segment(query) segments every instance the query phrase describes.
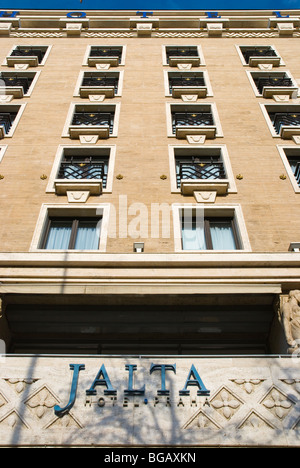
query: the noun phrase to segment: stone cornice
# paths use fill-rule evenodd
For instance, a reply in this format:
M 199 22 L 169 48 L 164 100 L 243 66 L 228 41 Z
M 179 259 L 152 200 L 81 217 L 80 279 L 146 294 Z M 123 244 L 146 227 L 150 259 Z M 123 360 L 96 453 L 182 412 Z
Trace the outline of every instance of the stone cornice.
M 186 11 L 182 10 L 172 11 L 157 11 L 145 13 L 145 18 L 141 17 L 141 13 L 132 10 L 124 11 L 94 10 L 87 11 L 79 10 L 73 12 L 45 10 L 20 10 L 16 12 L 0 10 L 0 32 L 2 36 L 23 37 L 50 37 L 57 38 L 70 36 L 95 37 L 135 37 L 140 35 L 137 25 L 151 25 L 151 31 L 148 37 L 182 37 L 182 33 L 189 37 L 207 37 L 211 36 L 228 37 L 299 37 L 300 31 L 300 10 L 288 10 L 276 13 L 270 10 L 260 11 L 256 10 L 242 11 L 225 11 L 211 12 L 212 16 L 207 16 L 207 12 L 202 10 L 196 11 Z

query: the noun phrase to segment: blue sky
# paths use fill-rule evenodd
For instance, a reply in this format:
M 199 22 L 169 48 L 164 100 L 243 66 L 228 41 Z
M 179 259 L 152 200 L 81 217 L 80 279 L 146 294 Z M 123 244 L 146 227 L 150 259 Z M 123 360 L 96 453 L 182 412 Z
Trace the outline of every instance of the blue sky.
M 270 10 L 279 10 L 300 9 L 300 0 L 205 0 L 116 0 L 109 2 L 102 0 L 82 0 L 81 4 L 79 0 L 0 0 L 0 10 L 42 9 L 65 10 L 78 10 L 82 11 L 95 10 L 148 10 L 152 11 L 167 10 L 218 10 L 233 10 L 254 9 L 261 10 L 265 9 Z

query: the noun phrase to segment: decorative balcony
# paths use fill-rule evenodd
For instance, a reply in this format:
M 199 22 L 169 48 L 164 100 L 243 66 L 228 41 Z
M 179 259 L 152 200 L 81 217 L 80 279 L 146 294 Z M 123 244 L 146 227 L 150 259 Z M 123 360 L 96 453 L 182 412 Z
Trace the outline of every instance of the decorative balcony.
M 280 66 L 280 58 L 273 49 L 273 48 L 269 46 L 261 47 L 241 47 L 241 51 L 245 61 L 248 65 L 252 67 L 256 67 L 260 64 L 269 64 L 273 66 Z
M 96 112 L 92 113 L 88 112 L 75 112 L 69 130 L 71 138 L 79 138 L 80 135 L 96 135 L 102 138 L 108 138 L 113 131 L 114 117 L 114 112 Z
M 9 57 L 6 57 L 7 65 L 13 67 L 17 64 L 27 64 L 32 67 L 35 67 L 42 63 L 44 57 L 47 49 L 47 47 L 35 47 L 21 46 L 17 46 L 12 52 Z
M 98 64 L 108 64 L 111 66 L 116 67 L 121 64 L 122 56 L 122 47 L 104 47 L 92 46 L 90 52 L 88 59 L 88 66 L 95 66 Z
M 33 76 L 26 76 L 19 74 L 7 74 L 3 71 L 0 75 L 0 94 L 4 87 L 5 95 L 11 95 L 15 98 L 23 98 L 27 93 L 31 85 L 33 80 Z
M 208 138 L 214 138 L 216 133 L 216 128 L 213 117 L 211 112 L 172 112 L 172 129 L 177 138 L 181 139 L 186 137 L 188 135 L 204 135 Z
M 94 73 L 85 73 L 79 91 L 81 97 L 87 97 L 91 95 L 104 95 L 105 97 L 112 98 L 118 93 L 119 75 L 106 74 Z
M 183 74 L 178 73 L 174 74 L 169 74 L 169 90 L 172 97 L 177 98 L 183 95 L 197 95 L 197 97 L 206 97 L 207 93 L 207 87 L 204 79 L 203 74 L 197 73 L 199 74 L 194 73 L 192 74 L 187 72 Z
M 176 171 L 177 187 L 181 189 L 181 193 L 189 195 L 196 191 L 215 191 L 220 195 L 227 193 L 229 183 L 226 174 L 224 164 L 220 156 L 208 156 L 206 157 L 176 157 Z
M 298 87 L 294 84 L 292 79 L 285 73 L 263 74 L 256 74 L 252 74 L 253 79 L 258 91 L 264 98 L 268 98 L 277 95 L 286 95 L 290 97 L 298 91 Z
M 102 193 L 102 189 L 106 187 L 108 168 L 108 157 L 100 157 L 96 155 L 91 155 L 87 157 L 77 156 L 64 156 L 64 158 L 61 162 L 55 183 L 55 190 L 58 195 L 64 195 L 68 191 L 81 190 L 88 191 L 93 195 L 98 195 Z
M 269 116 L 276 132 L 280 137 L 284 139 L 288 139 L 292 138 L 292 136 L 296 135 L 300 135 L 300 113 L 294 112 L 280 112 L 270 113 L 269 111 Z
M 197 46 L 191 46 L 189 47 L 166 47 L 166 53 L 167 63 L 171 66 L 176 66 L 182 63 L 188 63 L 194 66 L 200 66 L 200 58 L 198 52 Z
M 16 117 L 17 113 L 13 112 L 0 112 L 0 139 L 4 138 L 9 132 L 11 128 Z

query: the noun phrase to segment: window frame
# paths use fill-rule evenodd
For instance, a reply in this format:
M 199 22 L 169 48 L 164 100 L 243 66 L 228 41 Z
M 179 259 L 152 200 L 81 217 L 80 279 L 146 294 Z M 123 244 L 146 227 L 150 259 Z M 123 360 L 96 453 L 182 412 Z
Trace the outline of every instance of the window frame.
M 223 133 L 220 120 L 218 113 L 217 108 L 215 103 L 208 102 L 202 103 L 178 103 L 170 102 L 166 104 L 167 131 L 167 136 L 171 138 L 177 138 L 173 132 L 172 125 L 172 109 L 178 109 L 186 107 L 186 108 L 190 108 L 192 112 L 203 111 L 207 111 L 211 112 L 214 120 L 214 125 L 212 126 L 216 128 L 215 138 L 223 137 Z M 201 128 L 205 129 L 205 126 L 201 127 Z
M 194 71 L 196 70 L 184 71 L 163 70 L 164 76 L 165 97 L 172 97 L 172 93 L 170 93 L 169 86 L 169 77 L 170 75 L 181 74 L 181 75 L 186 74 L 197 74 L 202 75 L 203 78 L 205 83 L 205 86 L 207 89 L 206 97 L 213 97 L 213 93 L 208 73 L 206 70 L 200 70 Z
M 60 219 L 64 220 L 71 220 L 71 230 L 69 244 L 67 250 L 80 250 L 75 248 L 75 244 L 77 239 L 78 231 L 81 221 L 85 222 L 88 221 L 94 221 L 101 224 L 102 220 L 102 217 L 96 218 L 90 218 L 82 217 L 76 216 L 78 217 L 48 217 L 47 222 L 41 243 L 40 248 L 47 251 L 52 249 L 46 249 L 46 245 L 50 234 L 51 227 L 53 222 Z M 54 249 L 57 250 L 66 250 L 64 249 Z M 100 243 L 100 237 L 99 239 L 99 245 Z M 101 233 L 101 227 L 100 230 Z
M 170 66 L 167 61 L 167 48 L 170 47 L 177 47 L 175 48 L 182 47 L 196 47 L 198 52 L 198 54 L 200 61 L 199 65 L 195 68 L 206 66 L 206 65 L 203 53 L 202 48 L 200 45 L 194 44 L 186 44 L 188 45 L 180 44 L 181 45 L 175 44 L 170 44 L 166 45 L 162 45 L 162 62 L 163 66 L 165 66 L 170 67 Z
M 104 203 L 83 205 L 74 203 L 71 207 L 70 204 L 42 204 L 34 232 L 29 252 L 54 253 L 70 252 L 74 253 L 90 253 L 88 252 L 97 253 L 106 252 L 108 232 L 110 208 L 110 204 Z M 54 250 L 40 248 L 44 240 L 49 218 L 54 217 L 69 218 L 74 216 L 81 218 L 100 217 L 102 218 L 101 225 L 101 230 L 99 246 L 97 250 L 76 250 L 68 249 L 64 250 L 60 249 Z
M 299 146 L 277 145 L 278 150 L 286 171 L 291 183 L 295 193 L 299 193 L 300 195 L 300 187 L 297 182 L 294 175 L 289 162 L 287 153 L 298 153 L 299 157 L 299 162 L 300 160 L 300 148 Z M 292 156 L 292 154 L 289 155 Z
M 70 129 L 72 120 L 77 108 L 81 109 L 90 108 L 91 111 L 87 110 L 87 112 L 99 111 L 102 112 L 110 112 L 110 110 L 114 109 L 114 116 L 113 133 L 109 134 L 108 138 L 112 138 L 117 137 L 118 133 L 118 129 L 120 113 L 120 109 L 121 103 L 120 102 L 116 103 L 110 104 L 104 103 L 106 104 L 100 103 L 71 103 L 69 109 L 63 130 L 62 135 L 63 138 L 71 138 L 70 133 Z
M 11 74 L 12 75 L 16 76 L 17 75 L 23 76 L 34 75 L 32 82 L 28 89 L 27 93 L 23 94 L 23 96 L 21 97 L 28 98 L 31 96 L 35 86 L 39 78 L 41 71 L 21 71 L 17 70 L 13 71 L 8 70 L 8 71 L 5 70 L 0 72 L 0 79 L 1 81 L 2 74 L 7 75 Z M 10 94 L 9 92 L 5 94 Z M 14 88 L 14 86 L 11 87 Z
M 78 73 L 80 74 L 79 75 L 75 86 L 74 94 L 73 92 L 73 97 L 79 98 L 80 97 L 80 88 L 85 74 L 88 73 L 95 74 L 95 75 L 99 74 L 114 75 L 118 75 L 118 92 L 112 97 L 120 97 L 122 96 L 123 86 L 124 70 L 118 71 L 107 71 L 95 70 L 97 71 L 92 70 L 92 71 L 83 70 Z
M 279 71 L 279 70 L 264 71 L 262 70 L 258 71 L 246 70 L 246 73 L 248 77 L 251 86 L 256 97 L 265 98 L 261 92 L 260 94 L 255 83 L 253 75 L 267 75 L 269 76 L 273 74 L 273 75 L 285 73 L 287 77 L 291 79 L 293 84 L 291 88 L 289 89 L 294 89 L 293 93 L 296 93 L 296 96 L 292 98 L 296 100 L 299 96 L 299 87 L 296 81 L 288 70 L 284 70 Z M 285 93 L 279 93 L 275 91 L 272 95 L 281 94 L 287 94 Z M 278 87 L 280 90 L 280 88 L 284 89 L 288 89 L 288 87 Z M 274 88 L 276 88 L 275 85 Z
M 12 112 L 17 111 L 17 114 L 15 119 L 8 133 L 4 135 L 4 138 L 12 138 L 17 127 L 27 104 L 26 103 L 24 104 L 0 104 L 0 113 L 3 112 Z
M 88 60 L 89 59 L 92 47 L 103 47 L 100 45 L 92 44 L 87 46 L 84 56 L 82 66 L 93 67 L 95 67 L 93 65 L 89 65 Z M 126 45 L 114 44 L 104 44 L 103 46 L 109 47 L 120 47 L 122 48 L 121 63 L 117 65 L 119 66 L 123 66 L 125 65 L 126 51 Z
M 44 66 L 48 58 L 52 48 L 52 45 L 41 45 L 35 44 L 37 45 L 25 44 L 16 44 L 14 45 L 13 45 L 6 57 L 2 64 L 3 66 L 7 66 L 8 67 L 7 61 L 7 57 L 10 57 L 12 53 L 17 47 L 22 46 L 32 47 L 39 48 L 39 47 L 46 48 L 46 51 L 42 60 L 42 62 L 37 65 L 37 67 L 42 66 Z M 25 59 L 24 62 L 26 63 Z
M 235 254 L 241 252 L 250 252 L 251 250 L 250 244 L 241 207 L 239 204 L 223 205 L 214 205 L 206 206 L 189 203 L 189 204 L 172 204 L 173 218 L 174 240 L 174 248 L 175 252 L 188 253 L 222 253 Z M 236 235 L 239 241 L 239 249 L 231 250 L 184 250 L 182 246 L 182 216 L 184 210 L 189 210 L 193 214 L 194 210 L 200 210 L 200 216 L 202 212 L 205 217 L 231 218 L 235 224 Z
M 59 145 L 59 146 L 56 152 L 55 158 L 49 178 L 48 184 L 46 189 L 46 193 L 56 193 L 55 184 L 57 182 L 62 182 L 67 179 L 58 179 L 57 176 L 60 166 L 62 160 L 64 156 L 64 151 L 67 150 L 68 151 L 73 150 L 78 156 L 86 154 L 90 151 L 97 153 L 101 156 L 102 154 L 107 152 L 108 160 L 108 170 L 106 187 L 101 189 L 103 193 L 112 193 L 113 179 L 114 167 L 115 163 L 116 147 L 115 145 L 85 145 L 81 146 L 73 145 Z M 69 190 L 74 191 L 74 187 L 79 186 L 78 190 L 84 190 L 81 185 L 87 185 L 92 182 L 99 182 L 99 179 L 71 179 L 73 187 Z M 87 181 L 85 184 L 85 180 Z
M 256 47 L 254 48 L 264 47 L 268 46 L 269 47 L 275 52 L 277 57 L 280 59 L 279 66 L 279 67 L 284 66 L 285 66 L 285 64 L 281 56 L 274 45 L 266 44 L 262 45 L 250 44 L 245 44 L 241 45 L 235 45 L 238 55 L 244 67 L 257 68 L 251 66 L 247 63 L 246 62 L 242 52 L 242 49 L 240 48 L 247 48 Z M 266 62 L 267 64 L 267 60 L 266 58 Z
M 273 125 L 270 117 L 268 111 L 268 109 L 275 109 L 280 111 L 278 112 L 293 112 L 300 113 L 300 104 L 293 104 L 289 103 L 285 104 L 264 104 L 260 103 L 260 107 L 262 111 L 263 115 L 265 119 L 270 132 L 273 138 L 282 139 L 291 139 L 289 138 L 284 138 L 279 134 L 277 134 Z M 287 126 L 288 129 L 292 129 L 294 128 L 298 129 L 298 133 L 294 133 L 293 135 L 299 135 L 300 133 L 300 125 L 295 127 L 291 126 Z
M 170 173 L 171 193 L 181 193 L 181 188 L 177 187 L 176 166 L 176 156 L 181 156 L 180 153 L 190 153 L 192 157 L 198 154 L 200 158 L 202 153 L 204 157 L 213 152 L 215 156 L 219 156 L 223 163 L 227 177 L 224 179 L 211 179 L 201 180 L 202 184 L 207 186 L 211 183 L 215 184 L 222 183 L 228 183 L 227 193 L 237 193 L 237 189 L 232 169 L 228 152 L 226 145 L 193 145 L 192 147 L 185 145 L 169 145 L 169 161 Z M 209 186 L 207 190 L 210 190 Z M 204 192 L 205 188 L 202 189 Z M 200 191 L 202 190 L 194 189 Z

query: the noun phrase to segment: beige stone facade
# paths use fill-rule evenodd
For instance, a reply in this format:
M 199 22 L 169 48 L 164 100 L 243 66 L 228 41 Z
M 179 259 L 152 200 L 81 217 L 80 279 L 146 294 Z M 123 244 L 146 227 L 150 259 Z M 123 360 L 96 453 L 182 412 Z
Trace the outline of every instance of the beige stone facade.
M 20 12 L 16 15 L 9 12 L 0 23 L 1 39 L 0 78 L 33 77 L 28 92 L 20 96 L 20 85 L 0 87 L 0 115 L 17 112 L 12 128 L 4 132 L 0 141 L 0 250 L 1 340 L 7 354 L 57 355 L 52 372 L 64 373 L 70 362 L 64 355 L 88 355 L 95 375 L 97 367 L 90 355 L 121 355 L 122 373 L 127 356 L 154 355 L 171 362 L 180 355 L 180 365 L 188 371 L 193 355 L 201 368 L 208 369 L 211 361 L 216 373 L 224 355 L 243 357 L 224 373 L 222 385 L 242 403 L 242 397 L 232 379 L 245 379 L 241 369 L 246 369 L 248 379 L 256 380 L 254 356 L 258 355 L 264 383 L 270 371 L 270 358 L 277 367 L 276 355 L 285 355 L 282 376 L 263 384 L 259 398 L 247 403 L 247 409 L 230 429 L 247 426 L 252 414 L 267 433 L 266 444 L 275 445 L 272 436 L 278 417 L 283 428 L 278 445 L 297 445 L 299 408 L 298 335 L 293 328 L 293 345 L 287 340 L 287 328 L 299 318 L 298 307 L 291 305 L 291 318 L 285 320 L 284 302 L 290 304 L 289 292 L 300 289 L 300 253 L 299 187 L 293 168 L 300 154 L 300 90 L 300 66 L 298 56 L 300 29 L 300 11 L 275 12 L 218 12 L 217 18 L 209 18 L 205 12 L 159 12 L 143 20 L 134 12 L 79 12 L 67 17 L 67 12 Z M 183 249 L 180 218 L 188 211 L 210 220 L 232 219 L 235 225 L 236 249 Z M 102 217 L 99 246 L 93 249 L 46 249 L 44 242 L 49 218 L 94 219 Z M 220 445 L 220 435 L 226 427 L 222 422 L 222 415 L 206 412 L 201 402 L 201 421 L 209 421 L 209 427 L 194 422 L 195 413 L 174 415 L 176 421 L 189 435 L 176 438 L 166 435 L 165 445 Z M 60 180 L 57 175 L 63 157 L 67 156 L 109 158 L 106 183 L 92 178 Z M 227 174 L 223 177 L 189 178 L 177 184 L 175 157 L 219 157 Z M 280 393 L 289 394 L 284 382 L 288 375 L 294 380 L 293 399 L 288 421 L 273 412 L 273 423 L 256 406 L 273 387 Z M 171 112 L 212 113 L 214 123 L 209 127 L 177 128 L 174 135 L 171 116 Z M 114 114 L 113 130 L 109 133 L 106 126 L 72 128 L 73 116 L 77 111 L 92 115 L 100 111 Z M 90 436 L 83 402 L 78 415 L 75 411 L 72 426 L 74 445 L 85 445 Z M 9 411 L 15 411 L 5 389 L 8 379 L 26 379 L 12 357 L 5 361 L 0 384 L 3 401 L 9 400 Z M 97 66 L 88 57 L 93 47 L 122 48 L 122 56 L 119 65 L 103 58 Z M 193 77 L 194 72 L 204 79 L 204 86 L 170 92 L 168 79 L 172 76 Z M 81 90 L 85 75 L 118 77 L 118 92 L 92 85 Z M 62 445 L 66 444 L 54 415 L 43 426 L 45 444 Z M 181 49 L 195 47 L 198 60 L 185 59 L 182 66 L 167 61 L 166 52 L 169 47 Z M 36 444 L 36 435 L 31 432 L 31 423 L 18 414 L 27 433 L 18 440 L 1 438 L 0 444 Z M 45 54 L 42 63 L 30 62 L 28 54 L 12 63 L 12 51 L 17 48 L 42 50 Z M 277 134 L 268 116 L 273 113 L 294 115 L 296 119 L 291 126 L 282 125 Z M 271 49 L 275 54 L 246 63 L 242 52 L 249 49 Z M 122 433 L 116 443 L 148 445 L 143 437 L 137 442 L 136 428 L 130 428 L 129 436 Z M 9 415 L 6 404 L 0 407 L 0 430 L 5 430 Z M 258 445 L 262 439 L 251 434 L 241 440 L 242 445 Z M 259 91 L 253 79 L 260 77 L 274 80 Z M 116 426 L 124 419 L 123 408 L 113 416 Z M 58 379 L 53 390 L 57 403 L 62 392 Z M 158 434 L 150 426 L 151 444 L 158 444 Z M 208 399 L 221 390 L 212 377 L 212 391 Z M 101 442 L 97 434 L 91 442 L 97 445 L 113 443 L 108 439 Z M 283 75 L 290 80 L 287 86 L 275 85 Z M 228 445 L 238 446 L 240 439 L 232 435 Z M 142 252 L 135 251 L 135 243 L 143 243 Z M 31 372 L 27 358 L 22 357 L 27 372 Z M 50 384 L 43 378 L 43 384 L 51 394 Z M 40 390 L 36 382 L 33 392 Z M 41 363 L 41 375 L 46 373 Z

